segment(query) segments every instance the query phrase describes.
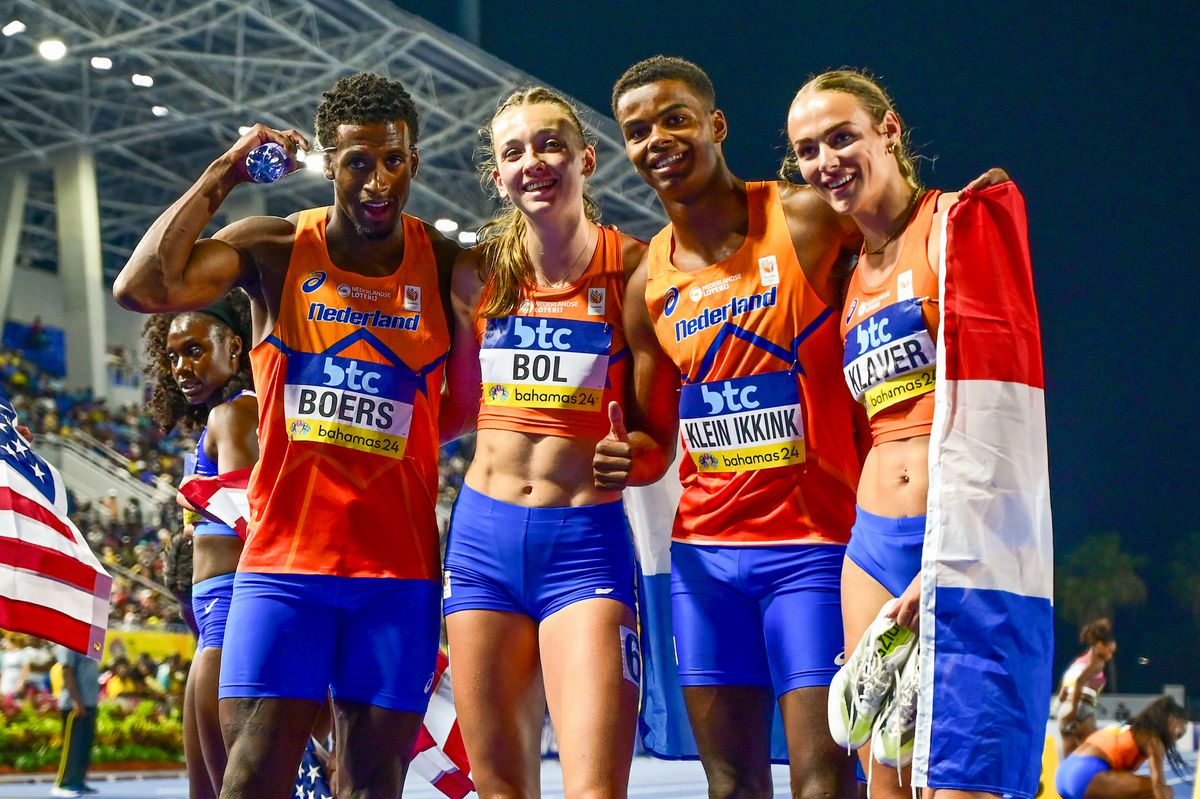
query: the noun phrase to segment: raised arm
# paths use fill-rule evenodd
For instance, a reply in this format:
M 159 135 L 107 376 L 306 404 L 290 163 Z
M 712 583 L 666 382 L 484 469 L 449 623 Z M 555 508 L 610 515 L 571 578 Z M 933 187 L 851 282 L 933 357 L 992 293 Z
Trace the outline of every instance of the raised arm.
M 284 221 L 262 216 L 228 227 L 235 235 L 198 240 L 227 196 L 238 184 L 250 181 L 244 167 L 246 153 L 264 142 L 277 142 L 294 155 L 297 149 L 308 149 L 308 141 L 294 130 L 280 132 L 258 124 L 210 165 L 195 183 L 159 217 L 145 234 L 114 283 L 113 295 L 124 308 L 145 313 L 197 309 L 216 301 L 237 284 L 254 289 L 253 259 L 243 241 L 253 241 L 261 228 L 264 235 Z
M 594 477 L 597 487 L 607 490 L 621 490 L 627 485 L 645 485 L 659 480 L 674 459 L 678 431 L 679 371 L 659 345 L 645 301 L 647 267 L 644 259 L 628 282 L 624 299 L 623 324 L 632 362 L 624 410 L 611 402 L 609 410 L 611 432 L 597 443 L 594 459 Z

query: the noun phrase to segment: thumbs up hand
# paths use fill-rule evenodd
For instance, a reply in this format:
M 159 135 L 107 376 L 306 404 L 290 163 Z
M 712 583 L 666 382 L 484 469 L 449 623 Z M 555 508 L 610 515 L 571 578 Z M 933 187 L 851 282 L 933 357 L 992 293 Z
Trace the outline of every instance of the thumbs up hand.
M 625 427 L 623 413 L 619 404 L 614 401 L 609 403 L 608 410 L 610 429 L 609 434 L 597 442 L 593 462 L 594 480 L 597 487 L 603 490 L 619 491 L 624 489 L 627 483 L 632 465 L 632 449 L 628 432 Z

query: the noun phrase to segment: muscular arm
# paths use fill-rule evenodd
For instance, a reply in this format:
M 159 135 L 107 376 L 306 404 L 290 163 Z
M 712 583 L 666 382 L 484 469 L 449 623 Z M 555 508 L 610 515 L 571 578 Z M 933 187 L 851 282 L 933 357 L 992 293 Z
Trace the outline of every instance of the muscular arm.
M 219 465 L 219 473 L 223 474 L 255 466 L 259 456 L 259 446 L 257 434 L 258 410 L 256 397 L 242 396 L 230 402 L 218 406 L 211 411 L 208 420 L 208 433 L 205 440 L 205 454 Z
M 1149 767 L 1149 775 L 1154 791 L 1155 799 L 1171 799 L 1174 790 L 1167 784 L 1163 764 L 1165 752 L 1162 742 L 1156 737 L 1152 737 L 1148 742 L 1146 753 Z
M 453 266 L 450 294 L 450 306 L 453 318 L 453 336 L 447 370 L 447 377 L 439 420 L 441 442 L 447 442 L 464 434 L 474 428 L 481 398 L 481 372 L 479 358 L 479 347 L 474 328 L 474 312 L 478 305 L 483 283 L 479 270 L 478 252 L 473 250 L 463 250 Z
M 627 384 L 624 427 L 629 429 L 624 441 L 612 434 L 598 442 L 594 462 L 596 485 L 603 489 L 618 490 L 627 485 L 646 485 L 660 478 L 674 459 L 678 424 L 678 396 L 680 381 L 678 368 L 664 353 L 659 345 L 645 301 L 647 268 L 644 258 L 628 282 L 624 299 L 623 318 L 624 330 L 632 361 L 630 378 Z
M 255 297 L 257 285 L 254 257 L 244 243 L 255 240 L 254 231 L 266 231 L 283 220 L 259 217 L 229 228 L 234 233 L 197 241 L 224 200 L 237 185 L 248 180 L 242 166 L 246 153 L 263 142 L 275 141 L 294 153 L 298 146 L 307 149 L 307 141 L 295 131 L 278 132 L 257 124 L 223 155 L 211 164 L 194 184 L 152 224 L 114 282 L 113 295 L 123 307 L 145 313 L 196 309 L 216 301 L 236 285 L 244 285 Z
M 850 218 L 837 214 L 809 186 L 788 186 L 782 189 L 782 203 L 791 234 L 794 249 L 809 284 L 828 307 L 841 308 L 846 282 L 862 241 L 861 234 Z

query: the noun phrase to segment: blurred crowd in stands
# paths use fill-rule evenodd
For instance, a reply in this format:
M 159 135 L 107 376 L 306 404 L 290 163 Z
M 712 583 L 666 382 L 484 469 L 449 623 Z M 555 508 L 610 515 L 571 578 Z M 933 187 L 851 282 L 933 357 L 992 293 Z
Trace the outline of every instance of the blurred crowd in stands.
M 195 437 L 176 432 L 163 436 L 137 405 L 113 408 L 87 391 L 64 389 L 61 379 L 46 374 L 17 351 L 0 349 L 0 385 L 24 424 L 32 429 L 37 447 L 37 436 L 54 435 L 97 443 L 127 460 L 130 476 L 148 483 L 160 478 L 176 486 L 183 475 L 183 456 L 195 450 Z M 180 507 L 169 501 L 152 508 L 143 507 L 136 497 L 122 504 L 114 492 L 99 502 L 73 498 L 69 499 L 70 516 L 103 563 L 115 566 L 109 625 L 114 629 L 186 629 L 177 605 L 167 591 L 151 587 L 164 585 L 165 555 L 173 535 L 183 528 Z M 444 536 L 449 511 L 460 488 L 472 452 L 473 436 L 445 446 L 439 469 L 439 502 Z
M 33 637 L 0 631 L 0 708 L 20 703 L 30 703 L 43 708 L 55 706 L 55 699 L 62 691 L 61 665 L 56 663 L 52 644 Z M 124 654 L 113 655 L 103 664 L 100 677 L 101 701 L 113 701 L 131 706 L 146 698 L 169 706 L 181 705 L 188 664 L 178 652 L 157 659 L 145 653 L 131 657 Z

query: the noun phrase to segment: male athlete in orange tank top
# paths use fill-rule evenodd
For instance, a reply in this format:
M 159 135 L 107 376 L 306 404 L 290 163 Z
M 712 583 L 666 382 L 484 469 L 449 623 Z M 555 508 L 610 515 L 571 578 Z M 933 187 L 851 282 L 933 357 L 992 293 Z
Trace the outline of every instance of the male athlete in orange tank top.
M 853 764 L 825 733 L 826 694 L 842 645 L 838 606 L 838 573 L 853 514 L 853 492 L 859 476 L 853 401 L 841 383 L 836 332 L 840 282 L 835 270 L 848 230 L 810 190 L 771 183 L 746 184 L 731 173 L 721 152 L 728 129 L 706 74 L 682 59 L 656 57 L 630 67 L 613 89 L 613 104 L 630 159 L 643 179 L 656 191 L 672 223 L 658 235 L 627 289 L 628 325 L 637 376 L 641 358 L 671 360 L 680 402 L 666 421 L 673 430 L 678 411 L 686 450 L 682 474 L 684 485 L 671 551 L 674 635 L 684 696 L 712 797 L 769 795 L 771 706 L 778 700 L 787 736 L 793 795 L 851 796 L 854 792 Z M 598 483 L 618 483 L 638 464 L 639 452 L 605 441 L 595 457 Z M 638 386 L 633 391 L 639 398 L 664 392 Z
M 253 524 L 235 584 L 222 664 L 220 713 L 230 751 L 221 797 L 289 797 L 308 733 L 329 690 L 334 698 L 340 790 L 366 797 L 399 797 L 433 673 L 438 639 L 437 534 L 433 514 L 441 369 L 451 338 L 444 307 L 451 266 L 460 249 L 424 223 L 402 214 L 419 161 L 417 109 L 400 83 L 362 72 L 337 81 L 319 106 L 315 125 L 336 199 L 333 207 L 300 212 L 287 218 L 253 217 L 228 226 L 209 239 L 197 240 L 228 193 L 246 180 L 245 155 L 258 144 L 274 141 L 293 154 L 309 145 L 301 134 L 257 125 L 222 156 L 151 227 L 114 283 L 114 295 L 123 306 L 146 313 L 204 307 L 240 284 L 251 297 L 256 342 L 252 359 L 259 396 L 261 455 L 251 486 Z

